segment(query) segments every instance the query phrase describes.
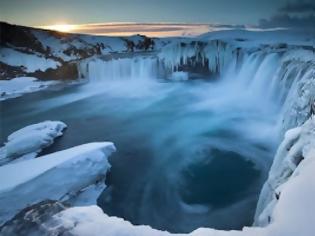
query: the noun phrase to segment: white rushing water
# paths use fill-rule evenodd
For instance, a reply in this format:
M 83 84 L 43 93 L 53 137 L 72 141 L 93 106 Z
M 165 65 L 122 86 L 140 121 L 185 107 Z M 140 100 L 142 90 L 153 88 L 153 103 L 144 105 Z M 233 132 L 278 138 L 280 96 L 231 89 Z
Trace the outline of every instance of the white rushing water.
M 95 59 L 91 60 L 86 63 L 82 63 L 81 67 L 81 71 L 84 77 L 88 77 L 93 82 L 98 82 L 104 80 L 139 80 L 156 79 L 158 74 L 158 62 L 156 58 L 146 57 L 133 57 L 129 58 L 121 58 L 110 60 Z

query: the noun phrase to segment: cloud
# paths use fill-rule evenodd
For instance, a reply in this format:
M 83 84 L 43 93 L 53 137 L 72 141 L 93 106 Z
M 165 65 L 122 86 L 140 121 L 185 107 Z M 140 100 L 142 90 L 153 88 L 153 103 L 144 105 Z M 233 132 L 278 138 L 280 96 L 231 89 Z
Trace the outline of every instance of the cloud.
M 154 23 L 150 24 L 132 23 L 125 23 L 109 24 L 103 23 L 105 24 L 95 24 L 79 25 L 78 30 L 82 33 L 92 34 L 107 35 L 125 35 L 140 34 L 144 34 L 150 36 L 156 36 L 165 35 L 170 36 L 193 35 L 197 35 L 209 31 L 209 26 L 201 24 L 166 24 Z
M 145 35 L 151 37 L 162 37 L 191 36 L 195 36 L 203 34 L 212 31 L 229 29 L 241 28 L 245 26 L 234 25 L 236 26 L 230 25 L 208 24 L 196 24 L 174 23 L 98 23 L 96 24 L 89 24 L 71 25 L 71 29 L 70 32 L 74 33 L 78 33 L 98 35 L 121 36 L 126 36 L 138 34 Z M 55 29 L 53 25 L 51 26 L 39 26 L 39 28 L 51 29 Z
M 280 12 L 289 13 L 306 13 L 315 12 L 315 2 L 301 1 L 297 1 L 293 2 L 289 2 L 283 7 L 279 9 Z
M 289 2 L 284 6 L 278 9 L 275 15 L 274 15 L 268 19 L 261 19 L 259 22 L 259 26 L 262 28 L 272 28 L 281 27 L 285 28 L 304 29 L 310 29 L 315 30 L 315 3 L 308 1 L 297 1 L 297 0 L 293 2 Z
M 271 28 L 282 27 L 287 28 L 306 29 L 315 29 L 315 15 L 309 14 L 311 15 L 301 17 L 295 16 L 291 16 L 288 14 L 278 14 L 268 19 L 261 19 L 259 22 L 259 26 L 263 28 Z

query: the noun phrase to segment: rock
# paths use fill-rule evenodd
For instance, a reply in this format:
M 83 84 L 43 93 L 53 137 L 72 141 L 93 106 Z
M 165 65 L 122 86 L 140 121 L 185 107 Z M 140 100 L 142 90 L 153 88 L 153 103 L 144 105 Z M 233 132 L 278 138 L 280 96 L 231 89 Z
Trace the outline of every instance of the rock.
M 51 200 L 46 200 L 27 207 L 17 214 L 10 220 L 3 224 L 0 228 L 0 235 L 3 236 L 21 236 L 21 235 L 25 236 L 30 235 L 30 236 L 39 235 L 61 235 L 61 233 L 54 232 L 53 234 L 48 231 L 44 225 L 45 222 L 51 219 L 52 216 L 59 212 L 66 209 L 66 206 L 60 202 Z

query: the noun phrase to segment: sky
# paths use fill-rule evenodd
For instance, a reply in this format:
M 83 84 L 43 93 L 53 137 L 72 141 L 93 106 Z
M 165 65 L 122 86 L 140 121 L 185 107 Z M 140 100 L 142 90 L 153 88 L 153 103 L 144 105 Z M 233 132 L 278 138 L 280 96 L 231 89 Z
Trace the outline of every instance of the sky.
M 0 0 L 0 20 L 11 23 L 29 26 L 45 26 L 70 24 L 75 25 L 82 25 L 85 27 L 73 27 L 74 31 L 85 28 L 83 32 L 93 33 L 92 27 L 97 34 L 110 33 L 107 26 L 116 22 L 131 22 L 142 23 L 186 23 L 183 25 L 198 24 L 203 28 L 205 24 L 244 25 L 261 25 L 266 27 L 270 26 L 275 27 L 291 23 L 292 15 L 296 10 L 305 13 L 310 7 L 312 16 L 308 20 L 312 22 L 315 12 L 315 4 L 310 0 L 276 0 L 166 0 L 52 0 Z M 96 28 L 94 24 L 103 26 L 100 28 Z M 64 31 L 72 31 L 68 26 Z M 139 28 L 137 28 L 130 31 L 135 31 Z M 128 31 L 128 26 L 124 29 Z M 164 26 L 162 30 L 166 30 Z

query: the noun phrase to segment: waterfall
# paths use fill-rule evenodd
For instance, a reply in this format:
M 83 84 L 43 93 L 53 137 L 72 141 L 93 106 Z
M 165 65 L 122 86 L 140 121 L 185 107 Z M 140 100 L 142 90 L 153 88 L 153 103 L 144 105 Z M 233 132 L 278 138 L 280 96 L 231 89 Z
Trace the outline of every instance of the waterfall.
M 241 93 L 247 93 L 257 105 L 267 108 L 268 104 L 273 104 L 270 109 L 277 109 L 279 114 L 279 126 L 283 132 L 290 128 L 300 125 L 309 117 L 309 104 L 314 99 L 311 95 L 315 93 L 314 76 L 314 70 L 315 61 L 314 51 L 296 47 L 290 47 L 283 49 L 258 47 L 253 49 L 233 47 L 222 41 L 215 40 L 208 42 L 186 41 L 172 43 L 164 47 L 157 55 L 145 56 L 132 56 L 127 54 L 122 58 L 107 60 L 100 58 L 87 59 L 79 64 L 79 74 L 93 82 L 131 80 L 144 81 L 142 80 L 169 79 L 175 81 L 180 81 L 189 80 L 191 71 L 195 72 L 206 68 L 214 78 L 217 73 L 219 76 L 219 80 L 232 85 Z
M 250 53 L 246 53 L 236 69 L 234 64 L 230 61 L 230 67 L 232 67 L 221 79 L 233 84 L 234 88 L 241 88 L 242 93 L 250 93 L 253 100 L 258 105 L 262 107 L 267 106 L 274 105 L 273 109 L 277 109 L 279 115 L 278 126 L 282 134 L 287 130 L 303 124 L 310 117 L 310 104 L 315 100 L 315 54 L 312 50 L 293 49 L 289 49 L 283 52 L 275 51 L 264 52 L 263 50 Z
M 157 78 L 158 74 L 158 62 L 156 58 L 146 57 L 132 57 L 130 58 L 121 58 L 109 60 L 105 60 L 97 58 L 93 58 L 92 60 L 87 60 L 80 64 L 80 70 L 83 77 L 88 79 L 93 82 L 98 82 L 112 80 L 144 80 Z

